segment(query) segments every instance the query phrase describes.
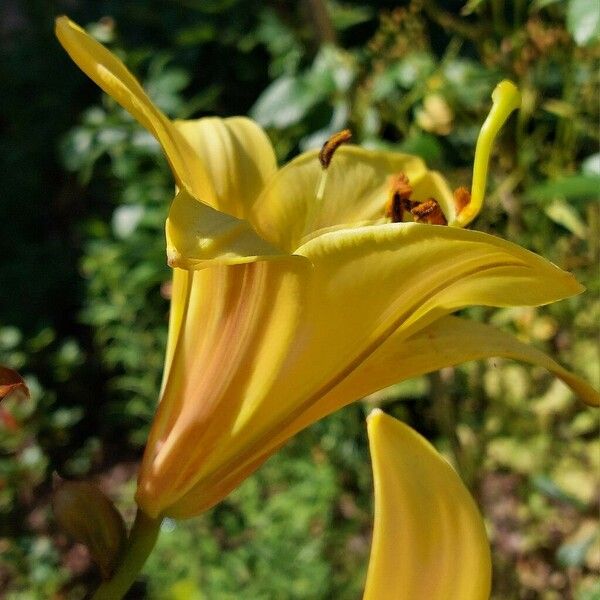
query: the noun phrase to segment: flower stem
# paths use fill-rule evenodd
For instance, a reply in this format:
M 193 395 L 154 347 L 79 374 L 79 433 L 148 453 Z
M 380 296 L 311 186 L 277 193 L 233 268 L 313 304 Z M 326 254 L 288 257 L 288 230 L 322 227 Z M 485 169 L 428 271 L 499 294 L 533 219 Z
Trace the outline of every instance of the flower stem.
M 161 518 L 153 519 L 148 516 L 139 508 L 128 541 L 120 563 L 111 579 L 103 582 L 92 597 L 92 600 L 120 600 L 127 592 L 133 583 L 155 545 L 159 533 Z

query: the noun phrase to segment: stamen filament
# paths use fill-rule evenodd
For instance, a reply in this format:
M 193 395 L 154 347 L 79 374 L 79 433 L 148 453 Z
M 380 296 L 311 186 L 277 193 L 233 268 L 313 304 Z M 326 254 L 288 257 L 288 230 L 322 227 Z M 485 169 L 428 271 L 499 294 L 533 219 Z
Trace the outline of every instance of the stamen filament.
M 318 186 L 316 192 L 316 200 L 319 205 L 322 203 L 324 195 L 327 178 L 328 170 L 322 169 L 321 175 Z
M 316 197 L 316 203 L 308 207 L 307 220 L 309 223 L 314 217 L 316 206 L 321 205 L 323 201 L 327 179 L 329 166 L 337 149 L 343 144 L 349 142 L 352 137 L 352 133 L 349 129 L 345 129 L 330 136 L 323 145 L 318 155 L 319 162 L 321 166 L 321 175 L 318 186 L 315 193 Z
M 463 227 L 470 223 L 481 210 L 485 193 L 487 174 L 492 145 L 499 131 L 512 112 L 521 106 L 521 95 L 517 87 L 511 81 L 505 80 L 497 85 L 492 94 L 493 105 L 480 131 L 476 146 L 470 202 L 458 213 L 450 225 Z

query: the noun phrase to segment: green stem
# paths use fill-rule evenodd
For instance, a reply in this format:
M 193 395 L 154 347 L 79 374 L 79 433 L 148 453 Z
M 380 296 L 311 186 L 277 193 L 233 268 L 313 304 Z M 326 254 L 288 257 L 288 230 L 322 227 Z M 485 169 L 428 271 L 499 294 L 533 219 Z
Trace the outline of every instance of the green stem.
M 159 532 L 162 518 L 152 519 L 139 509 L 138 510 L 129 538 L 127 546 L 123 554 L 120 565 L 110 579 L 102 583 L 93 596 L 91 600 L 120 600 L 127 592 L 133 583 L 155 545 Z

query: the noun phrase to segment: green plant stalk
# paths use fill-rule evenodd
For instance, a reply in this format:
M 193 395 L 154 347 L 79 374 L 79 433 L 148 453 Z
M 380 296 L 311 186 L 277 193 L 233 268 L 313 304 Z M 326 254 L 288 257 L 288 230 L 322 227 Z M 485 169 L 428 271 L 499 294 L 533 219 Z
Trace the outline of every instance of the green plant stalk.
M 127 592 L 135 580 L 155 545 L 158 537 L 162 518 L 152 519 L 138 509 L 128 542 L 120 563 L 111 579 L 103 582 L 93 595 L 91 600 L 120 600 Z

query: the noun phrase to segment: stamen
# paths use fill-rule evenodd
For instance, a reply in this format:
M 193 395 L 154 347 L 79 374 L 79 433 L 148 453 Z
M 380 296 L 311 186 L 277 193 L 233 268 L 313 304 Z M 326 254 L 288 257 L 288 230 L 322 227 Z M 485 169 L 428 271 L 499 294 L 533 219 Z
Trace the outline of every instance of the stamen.
M 401 172 L 390 177 L 388 199 L 385 208 L 385 216 L 395 223 L 405 222 L 405 213 L 409 213 L 413 218 L 415 222 L 439 225 L 447 225 L 447 220 L 439 204 L 434 198 L 430 198 L 422 202 L 415 201 L 411 199 L 413 189 L 406 174 Z
M 345 129 L 332 135 L 323 145 L 319 154 L 319 160 L 322 167 L 325 171 L 329 166 L 334 154 L 338 147 L 347 142 L 352 138 L 352 134 L 349 129 Z
M 497 85 L 492 94 L 493 105 L 488 116 L 481 129 L 476 146 L 470 202 L 462 208 L 450 225 L 464 227 L 474 219 L 481 209 L 485 192 L 488 166 L 493 142 L 500 129 L 513 111 L 521 106 L 521 95 L 517 87 L 511 81 L 505 80 Z
M 322 168 L 322 172 L 319 184 L 316 193 L 316 197 L 318 202 L 322 201 L 324 194 L 327 177 L 328 168 L 336 151 L 341 145 L 350 141 L 352 134 L 349 129 L 345 129 L 332 135 L 323 145 L 319 153 L 318 157 Z
M 411 208 L 416 204 L 409 199 L 413 191 L 408 178 L 405 174 L 401 172 L 390 177 L 390 185 L 387 202 L 385 208 L 385 216 L 391 219 L 395 223 L 403 221 L 403 215 L 405 211 L 410 212 Z
M 470 203 L 471 199 L 471 195 L 467 188 L 462 186 L 454 190 L 453 195 L 455 210 L 455 214 L 459 215 L 466 206 Z
M 447 225 L 447 221 L 443 212 L 438 202 L 434 198 L 430 198 L 423 202 L 419 203 L 413 208 L 411 210 L 416 222 L 437 225 Z

